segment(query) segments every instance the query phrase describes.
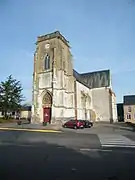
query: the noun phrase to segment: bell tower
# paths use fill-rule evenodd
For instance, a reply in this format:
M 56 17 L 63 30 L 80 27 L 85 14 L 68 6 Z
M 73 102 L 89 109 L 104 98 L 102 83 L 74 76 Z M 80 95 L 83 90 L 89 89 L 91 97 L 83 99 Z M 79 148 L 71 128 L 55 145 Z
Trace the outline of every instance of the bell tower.
M 33 93 L 32 116 L 32 122 L 35 123 L 41 123 L 45 121 L 49 123 L 52 122 L 51 123 L 63 118 L 66 106 L 64 99 L 65 99 L 65 92 L 69 91 L 67 87 L 69 83 L 69 82 L 68 78 L 73 79 L 73 71 L 71 57 L 72 57 L 70 51 L 69 42 L 61 35 L 59 31 L 56 31 L 56 32 L 48 34 L 43 36 L 39 36 L 37 39 L 36 46 L 36 50 L 34 56 L 34 62 L 33 85 Z M 45 100 L 49 102 L 51 102 L 49 105 Z M 73 93 L 73 88 L 71 91 L 72 95 Z M 51 98 L 47 100 L 46 100 L 47 98 Z

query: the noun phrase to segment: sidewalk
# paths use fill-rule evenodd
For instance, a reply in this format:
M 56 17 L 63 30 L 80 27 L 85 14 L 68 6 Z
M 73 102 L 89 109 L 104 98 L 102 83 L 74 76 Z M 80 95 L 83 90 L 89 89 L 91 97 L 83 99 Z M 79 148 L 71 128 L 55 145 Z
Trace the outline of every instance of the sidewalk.
M 135 135 L 135 131 L 134 131 L 133 127 L 131 127 L 124 123 L 116 123 L 112 124 L 108 123 L 94 123 L 94 125 L 93 127 L 89 129 L 89 128 L 82 129 L 80 130 L 76 130 L 67 128 L 63 128 L 61 124 L 48 124 L 47 126 L 43 126 L 43 124 L 27 124 L 17 125 L 17 123 L 1 123 L 0 126 L 0 130 L 4 130 L 5 127 L 5 130 L 14 130 L 19 131 L 19 130 L 38 132 L 53 132 L 51 131 L 60 132 L 75 133 L 92 134 L 105 133 L 122 134 L 131 134 Z
M 44 126 L 41 124 L 25 124 L 19 125 L 16 123 L 1 123 L 0 126 L 0 128 L 10 128 L 25 129 L 31 129 L 35 130 L 33 129 L 38 130 L 38 129 L 41 130 L 62 130 L 62 126 L 57 124 L 50 124 L 46 126 Z
M 40 129 L 53 130 L 61 130 L 62 128 L 63 127 L 57 124 L 49 124 L 46 126 L 41 125 L 43 124 L 23 124 L 21 125 L 16 125 L 19 129 L 19 127 L 22 128 L 35 129 Z

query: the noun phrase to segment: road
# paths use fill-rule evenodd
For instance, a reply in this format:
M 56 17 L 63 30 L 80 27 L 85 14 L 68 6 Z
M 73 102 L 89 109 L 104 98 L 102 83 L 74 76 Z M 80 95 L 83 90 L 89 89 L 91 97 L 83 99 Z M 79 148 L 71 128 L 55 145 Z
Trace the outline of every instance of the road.
M 135 153 L 134 148 L 117 148 L 119 147 L 111 148 L 104 148 L 101 146 L 101 142 L 97 134 L 85 134 L 69 132 L 61 133 L 41 133 L 14 131 L 0 131 L 0 179 L 26 179 L 24 180 L 30 179 L 34 180 L 41 179 L 39 180 L 46 179 L 62 180 L 65 179 L 92 179 L 92 180 L 96 179 L 105 180 L 110 178 L 108 177 L 113 177 L 112 180 L 119 179 L 123 180 L 128 179 L 135 179 Z

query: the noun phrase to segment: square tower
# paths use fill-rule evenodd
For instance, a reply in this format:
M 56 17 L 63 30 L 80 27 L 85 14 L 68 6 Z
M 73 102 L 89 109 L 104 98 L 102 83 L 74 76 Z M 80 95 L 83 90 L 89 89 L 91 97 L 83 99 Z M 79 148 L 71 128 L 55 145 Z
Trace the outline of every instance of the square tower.
M 34 56 L 34 66 L 33 81 L 32 114 L 32 123 L 39 123 L 46 122 L 50 123 L 55 122 L 64 118 L 68 113 L 69 117 L 74 116 L 74 107 L 73 103 L 69 105 L 68 98 L 74 100 L 74 80 L 73 73 L 72 56 L 70 50 L 69 42 L 63 37 L 59 31 L 42 36 L 38 36 L 36 44 L 36 50 Z M 70 114 L 69 114 L 67 109 L 70 109 Z

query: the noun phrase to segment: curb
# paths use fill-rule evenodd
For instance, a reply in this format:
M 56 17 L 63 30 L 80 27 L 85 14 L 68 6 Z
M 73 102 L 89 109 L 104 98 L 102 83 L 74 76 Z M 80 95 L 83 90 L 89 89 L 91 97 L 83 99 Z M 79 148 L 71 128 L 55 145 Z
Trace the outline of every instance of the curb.
M 62 133 L 62 131 L 49 129 L 32 129 L 18 128 L 12 128 L 4 127 L 0 127 L 0 130 L 11 131 L 20 131 L 31 132 L 35 132 L 48 133 Z

